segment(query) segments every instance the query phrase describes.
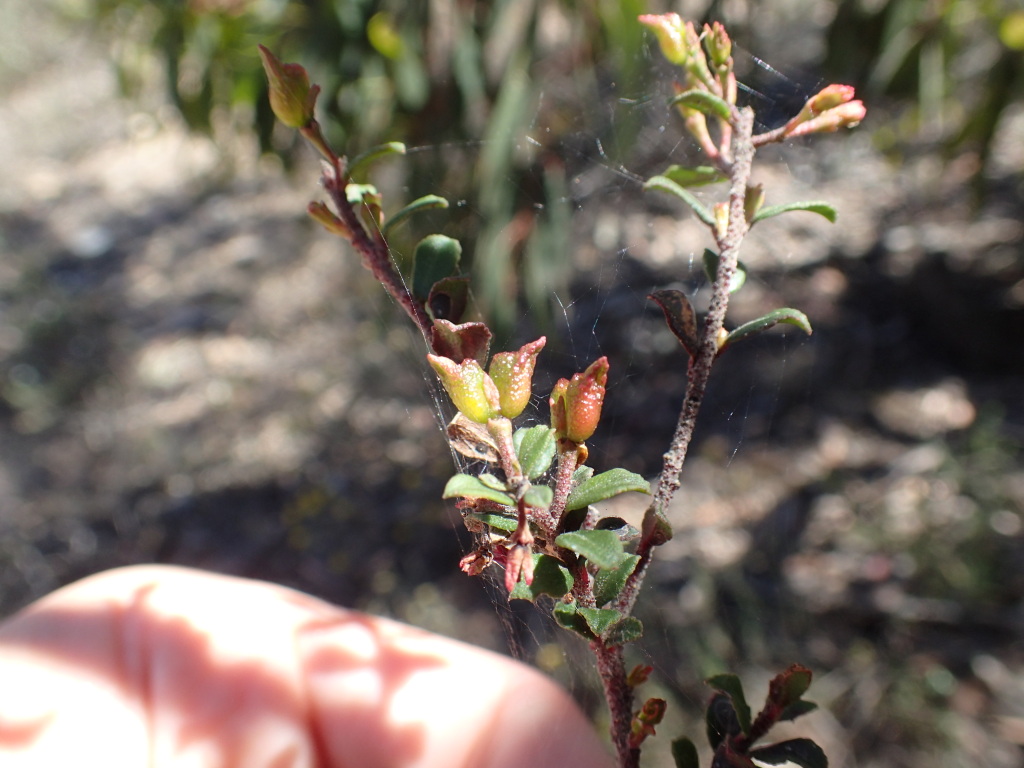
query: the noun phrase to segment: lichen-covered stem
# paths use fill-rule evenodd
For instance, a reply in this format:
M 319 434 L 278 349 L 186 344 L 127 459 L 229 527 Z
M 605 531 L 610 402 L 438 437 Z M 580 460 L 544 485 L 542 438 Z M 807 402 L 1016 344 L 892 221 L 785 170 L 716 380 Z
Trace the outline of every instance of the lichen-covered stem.
M 620 768 L 638 768 L 639 762 L 640 750 L 629 746 L 630 731 L 633 715 L 633 689 L 628 685 L 622 646 L 609 646 L 600 640 L 594 640 L 590 645 L 602 682 L 611 718 L 610 735 L 617 754 Z

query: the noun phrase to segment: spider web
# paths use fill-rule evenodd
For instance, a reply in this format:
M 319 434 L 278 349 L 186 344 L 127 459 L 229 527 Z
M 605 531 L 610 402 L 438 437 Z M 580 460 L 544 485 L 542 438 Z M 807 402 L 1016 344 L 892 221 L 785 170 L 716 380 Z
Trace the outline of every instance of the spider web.
M 548 422 L 546 395 L 555 379 L 580 371 L 601 355 L 609 356 L 611 371 L 604 418 L 598 433 L 589 441 L 590 463 L 598 472 L 620 465 L 653 480 L 675 423 L 685 384 L 686 357 L 647 295 L 659 287 L 682 288 L 702 313 L 709 289 L 701 264 L 702 250 L 714 243 L 677 200 L 667 201 L 643 190 L 643 181 L 673 163 L 696 165 L 702 160 L 674 111 L 666 107 L 668 77 L 658 77 L 649 91 L 608 95 L 606 104 L 581 117 L 554 148 L 547 142 L 544 110 L 550 96 L 540 88 L 529 125 L 508 139 L 517 153 L 553 151 L 566 168 L 564 194 L 552 199 L 538 193 L 521 201 L 519 210 L 532 210 L 538 228 L 553 207 L 564 206 L 570 211 L 571 268 L 584 277 L 554 287 L 549 294 L 550 320 L 540 328 L 532 317 L 536 308 L 517 298 L 511 342 L 492 351 L 514 348 L 544 332 L 550 340 L 539 361 L 532 402 L 515 427 Z M 767 344 L 750 344 L 735 381 L 716 394 L 720 376 L 715 376 L 700 419 L 700 434 L 724 446 L 724 465 L 731 466 L 748 441 L 760 441 L 771 435 L 791 345 L 803 343 L 776 336 Z M 492 566 L 483 577 L 492 606 L 512 656 L 557 672 L 563 683 L 585 698 L 594 693 L 586 650 L 554 625 L 547 605 L 508 600 L 498 567 Z M 754 56 L 742 51 L 737 53 L 747 73 L 741 87 L 741 101 L 753 105 L 758 115 L 758 130 L 770 129 L 794 113 L 815 87 L 790 78 Z M 797 177 L 812 159 L 804 149 L 790 147 L 763 151 L 758 159 L 775 167 L 775 176 Z M 786 272 L 789 253 L 775 253 L 769 270 L 752 269 L 748 278 L 756 293 L 773 295 Z M 424 376 L 441 433 L 454 413 L 448 398 L 428 368 Z M 485 228 L 487 214 L 464 188 L 429 189 L 450 199 Z M 629 659 L 654 666 L 663 679 L 672 680 L 676 673 L 659 662 L 660 654 L 644 651 L 645 639 L 631 647 Z M 724 197 L 724 184 L 696 192 L 708 205 Z M 472 473 L 480 468 L 452 449 L 454 470 Z M 635 142 L 624 152 L 618 129 L 626 123 L 634 125 Z M 551 661 L 552 647 L 559 647 L 569 661 L 556 671 Z M 525 187 L 521 173 L 508 172 L 503 181 L 520 190 Z M 410 147 L 410 154 L 444 151 L 444 146 Z M 487 151 L 486 141 L 458 146 L 457 150 Z M 661 232 L 673 221 L 685 223 L 683 228 Z M 643 512 L 643 500 L 635 502 L 637 514 Z

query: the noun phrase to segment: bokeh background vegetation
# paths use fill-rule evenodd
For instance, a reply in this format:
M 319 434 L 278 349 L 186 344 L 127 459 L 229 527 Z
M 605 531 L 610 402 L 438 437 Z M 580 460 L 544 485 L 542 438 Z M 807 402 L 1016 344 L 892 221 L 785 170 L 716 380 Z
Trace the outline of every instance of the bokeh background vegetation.
M 425 372 L 419 342 L 343 248 L 302 218 L 318 172 L 310 155 L 270 120 L 256 42 L 305 65 L 324 88 L 322 123 L 351 154 L 386 140 L 404 140 L 411 152 L 375 178 L 393 207 L 428 191 L 448 196 L 453 207 L 411 225 L 396 244 L 398 258 L 433 228 L 462 239 L 480 310 L 507 340 L 550 334 L 538 388 L 606 353 L 614 369 L 605 423 L 593 442 L 594 462 L 654 475 L 676 415 L 686 364 L 645 293 L 671 283 L 703 296 L 693 259 L 707 243 L 683 211 L 640 192 L 641 178 L 695 156 L 664 105 L 671 78 L 634 20 L 638 12 L 674 10 L 697 20 L 723 19 L 736 40 L 746 96 L 767 126 L 781 121 L 824 81 L 856 84 L 870 116 L 854 133 L 763 153 L 770 200 L 823 197 L 837 204 L 841 222 L 831 230 L 797 218 L 752 240 L 746 258 L 754 279 L 732 311 L 736 322 L 782 303 L 807 310 L 817 331 L 809 341 L 771 334 L 723 358 L 674 519 L 678 532 L 653 569 L 640 611 L 649 632 L 636 659 L 653 663 L 681 725 L 700 709 L 702 676 L 730 669 L 756 683 L 793 660 L 812 666 L 823 711 L 811 725 L 837 766 L 1019 766 L 1024 739 L 1024 465 L 1024 226 L 1023 12 L 1013 0 L 815 0 L 643 3 L 626 0 L 371 2 L 69 0 L 0 9 L 0 460 L 0 600 L 5 614 L 71 579 L 114 565 L 153 561 L 184 563 L 277 581 L 522 656 L 559 677 L 599 713 L 584 650 L 551 630 L 544 618 L 456 572 L 465 539 L 438 495 L 452 466 L 437 426 L 444 407 Z

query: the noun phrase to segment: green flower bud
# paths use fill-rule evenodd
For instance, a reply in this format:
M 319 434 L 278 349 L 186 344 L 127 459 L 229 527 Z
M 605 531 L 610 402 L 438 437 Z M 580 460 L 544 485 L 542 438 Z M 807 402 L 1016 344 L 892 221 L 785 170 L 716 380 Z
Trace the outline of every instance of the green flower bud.
M 532 379 L 538 354 L 546 342 L 546 337 L 542 337 L 537 340 L 525 345 L 519 351 L 498 353 L 493 356 L 488 371 L 489 375 L 497 387 L 500 398 L 501 414 L 508 419 L 514 419 L 522 413 L 529 401 L 532 391 Z
M 320 89 L 317 85 L 310 85 L 308 75 L 302 66 L 294 63 L 282 63 L 265 46 L 259 45 L 259 52 L 269 82 L 271 107 L 276 117 L 287 126 L 298 129 L 303 128 L 313 122 L 315 102 Z
M 437 373 L 456 408 L 472 421 L 483 424 L 500 415 L 500 399 L 497 387 L 475 359 L 467 359 L 459 364 L 448 358 L 427 354 L 428 361 Z
M 658 40 L 662 53 L 669 62 L 682 66 L 686 64 L 688 54 L 685 39 L 685 26 L 680 16 L 676 13 L 656 14 L 646 14 L 638 17 L 640 23 L 652 29 Z

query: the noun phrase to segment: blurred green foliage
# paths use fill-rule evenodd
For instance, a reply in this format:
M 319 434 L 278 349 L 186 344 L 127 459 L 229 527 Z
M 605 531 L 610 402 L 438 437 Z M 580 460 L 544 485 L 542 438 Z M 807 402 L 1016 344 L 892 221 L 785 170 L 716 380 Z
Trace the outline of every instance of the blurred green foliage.
M 827 64 L 831 71 L 850 81 L 867 85 L 868 97 L 888 96 L 899 104 L 902 117 L 877 130 L 875 139 L 891 150 L 903 149 L 910 141 L 923 139 L 941 145 L 950 155 L 968 149 L 978 152 L 976 180 L 980 183 L 993 149 L 993 140 L 1000 120 L 1007 108 L 1024 94 L 1024 10 L 1018 0 L 890 0 L 884 3 L 861 0 L 839 0 L 827 40 Z
M 452 190 L 467 199 L 447 220 L 450 233 L 464 242 L 477 280 L 476 301 L 496 329 L 508 330 L 517 314 L 517 301 L 526 300 L 534 316 L 545 317 L 553 293 L 567 281 L 565 152 L 555 151 L 577 125 L 600 109 L 599 93 L 610 81 L 627 93 L 641 88 L 643 35 L 636 17 L 647 8 L 641 0 L 437 0 L 412 4 L 397 0 L 160 0 L 82 0 L 77 12 L 93 20 L 111 42 L 122 85 L 129 95 L 152 83 L 155 69 L 163 74 L 168 92 L 190 128 L 230 135 L 253 125 L 262 149 L 288 156 L 294 145 L 294 132 L 276 134 L 256 45 L 263 43 L 285 61 L 300 61 L 321 86 L 321 122 L 330 141 L 350 155 L 387 140 L 401 140 L 411 147 L 404 182 L 410 189 Z M 626 145 L 637 125 L 617 123 L 603 142 L 610 155 Z

